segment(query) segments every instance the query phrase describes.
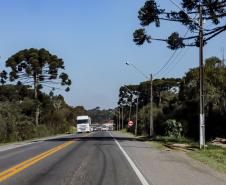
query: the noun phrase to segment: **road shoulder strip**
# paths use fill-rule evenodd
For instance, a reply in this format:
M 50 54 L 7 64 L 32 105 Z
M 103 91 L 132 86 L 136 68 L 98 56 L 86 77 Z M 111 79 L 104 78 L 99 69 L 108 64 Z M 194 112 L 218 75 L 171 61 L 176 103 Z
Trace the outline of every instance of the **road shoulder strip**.
M 127 160 L 134 171 L 142 184 L 143 185 L 152 185 L 154 184 L 149 184 L 145 177 L 143 175 L 132 160 L 126 152 L 121 146 L 119 143 L 114 137 L 111 133 L 110 131 L 109 133 L 114 140 L 117 145 Z

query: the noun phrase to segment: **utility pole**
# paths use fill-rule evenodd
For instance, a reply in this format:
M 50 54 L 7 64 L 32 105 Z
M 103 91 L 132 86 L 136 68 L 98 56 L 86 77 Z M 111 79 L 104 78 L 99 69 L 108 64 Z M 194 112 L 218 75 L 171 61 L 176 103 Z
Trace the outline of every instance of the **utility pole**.
M 131 117 L 132 105 L 132 101 L 131 101 L 129 109 L 129 121 L 131 121 Z
M 138 105 L 139 99 L 139 95 L 137 95 L 137 99 L 136 108 L 136 116 L 135 129 L 135 135 L 137 135 L 137 131 L 138 121 Z
M 224 64 L 225 60 L 224 53 L 224 47 L 220 48 L 222 49 L 222 62 L 221 67 L 222 67 L 226 66 Z
M 136 111 L 136 115 L 135 128 L 135 135 L 137 135 L 137 129 L 138 115 L 138 109 L 139 99 L 139 95 L 137 95 Z M 133 94 L 131 90 L 126 86 L 124 86 L 131 95 L 132 96 L 131 99 L 130 107 L 129 114 L 129 121 L 131 121 L 131 116 L 132 108 L 133 98 Z
M 119 115 L 118 126 L 118 130 L 120 130 L 120 122 L 122 121 L 120 119 L 121 109 L 119 105 Z
M 150 90 L 150 137 L 154 135 L 153 120 L 153 77 L 151 73 L 150 78 L 150 87 L 151 85 Z
M 119 130 L 120 118 L 120 106 L 118 112 L 118 117 L 117 130 Z
M 129 107 L 129 121 L 131 120 L 131 116 L 132 106 L 133 97 L 132 99 L 133 94 L 131 90 L 126 86 L 124 86 L 131 95 L 131 101 Z
M 200 149 L 205 148 L 205 121 L 204 104 L 204 72 L 203 55 L 203 23 L 202 6 L 200 2 L 199 11 L 199 61 L 200 65 L 199 70 L 200 90 Z
M 154 135 L 154 131 L 153 120 L 153 76 L 151 73 L 150 78 L 132 63 L 126 62 L 126 65 L 130 65 L 131 66 L 138 72 L 147 79 L 150 80 L 151 85 L 150 94 L 150 137 Z
M 123 124 L 124 120 L 124 116 L 123 109 L 123 104 L 122 106 L 122 114 L 121 115 L 122 119 L 121 128 L 123 129 L 124 128 L 123 126 L 124 122 Z

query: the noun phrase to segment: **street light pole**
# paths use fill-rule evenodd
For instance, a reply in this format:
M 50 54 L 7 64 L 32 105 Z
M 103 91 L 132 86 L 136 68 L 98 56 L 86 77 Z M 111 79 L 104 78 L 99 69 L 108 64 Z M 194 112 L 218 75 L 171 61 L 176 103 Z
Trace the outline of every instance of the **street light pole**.
M 123 105 L 122 108 L 122 116 L 121 114 L 122 120 L 121 127 L 123 130 L 123 126 L 124 122 L 123 124 L 124 120 L 124 116 L 123 109 Z
M 120 120 L 121 113 L 121 109 L 119 105 L 119 115 L 118 126 L 118 130 L 120 130 L 120 126 L 121 118 Z
M 132 107 L 132 102 L 130 103 L 129 116 L 129 121 L 131 121 L 131 113 L 132 109 L 131 111 Z
M 129 122 L 131 120 L 131 116 L 132 102 L 132 97 L 131 99 L 131 100 L 129 108 Z M 126 86 L 122 86 L 125 87 L 127 90 L 131 95 L 132 96 L 133 94 L 129 88 L 125 85 Z
M 138 72 L 147 79 L 150 80 L 150 86 L 151 84 L 150 93 L 150 123 L 149 128 L 150 126 L 150 131 L 149 135 L 150 137 L 154 135 L 154 131 L 153 120 L 153 76 L 151 73 L 150 77 L 149 77 L 138 68 L 132 63 L 126 62 L 126 65 L 130 65 Z
M 114 124 L 116 125 L 115 128 L 117 130 L 119 130 L 119 126 L 120 116 L 120 109 L 118 106 L 118 110 L 116 107 L 115 111 L 114 111 L 117 122 Z
M 151 73 L 150 78 L 150 86 L 151 84 L 150 91 L 150 136 L 153 136 L 154 132 L 154 130 L 153 126 L 154 128 L 153 123 L 153 77 Z
M 135 129 L 135 135 L 137 135 L 138 120 L 138 111 L 139 99 L 139 95 L 135 95 L 137 96 L 137 97 L 136 101 L 137 99 L 136 105 L 136 114 Z M 129 120 L 130 122 L 131 115 L 132 101 L 133 101 L 131 98 L 130 109 L 129 116 Z M 132 91 L 126 86 L 124 86 L 131 95 L 133 95 Z
M 119 130 L 120 118 L 120 106 L 118 112 L 118 117 L 117 130 Z
M 205 122 L 204 105 L 204 72 L 203 55 L 203 21 L 202 10 L 202 6 L 200 2 L 199 13 L 200 17 L 199 18 L 199 61 L 200 65 L 199 70 L 200 90 L 200 149 L 203 148 L 205 148 Z
M 137 135 L 138 119 L 138 105 L 139 101 L 139 97 L 137 94 L 137 98 L 136 109 L 136 116 L 135 129 L 135 135 Z

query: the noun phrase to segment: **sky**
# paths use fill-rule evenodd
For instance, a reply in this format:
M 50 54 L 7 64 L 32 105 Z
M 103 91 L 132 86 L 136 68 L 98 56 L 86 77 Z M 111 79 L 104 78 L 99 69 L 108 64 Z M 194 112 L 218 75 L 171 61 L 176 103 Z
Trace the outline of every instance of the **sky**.
M 44 48 L 56 55 L 64 60 L 66 71 L 69 75 L 72 81 L 71 91 L 67 93 L 63 91 L 55 92 L 62 94 L 65 98 L 66 102 L 72 106 L 82 105 L 87 109 L 91 109 L 98 106 L 103 109 L 112 108 L 116 106 L 118 99 L 118 92 L 121 85 L 138 84 L 146 79 L 134 69 L 130 66 L 124 65 L 127 61 L 133 64 L 147 75 L 157 72 L 169 59 L 173 52 L 167 48 L 165 43 L 154 42 L 140 46 L 134 44 L 132 35 L 135 29 L 140 28 L 139 21 L 137 17 L 138 11 L 144 4 L 145 0 L 17 0 L 0 0 L 0 68 L 4 69 L 6 59 L 20 50 L 27 48 Z M 181 77 L 191 68 L 198 66 L 198 48 L 188 48 L 177 52 L 174 58 L 165 69 L 154 78 L 171 77 Z M 204 57 L 216 56 L 221 57 L 222 53 L 221 47 L 225 47 L 226 39 L 226 34 L 225 32 L 208 43 L 204 50 Z M 155 37 L 162 37 L 164 38 L 174 31 L 178 31 L 183 35 L 186 31 L 182 26 L 161 22 L 161 28 L 156 28 L 152 25 L 147 29 Z M 158 2 L 163 8 L 178 10 L 169 0 L 159 0 Z

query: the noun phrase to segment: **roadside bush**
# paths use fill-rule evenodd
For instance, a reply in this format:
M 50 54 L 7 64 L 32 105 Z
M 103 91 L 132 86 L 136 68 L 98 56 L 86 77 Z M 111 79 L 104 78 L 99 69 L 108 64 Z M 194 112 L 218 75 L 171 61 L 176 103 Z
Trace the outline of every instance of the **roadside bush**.
M 59 125 L 57 133 L 62 134 L 67 133 L 69 130 L 70 125 L 67 121 L 63 121 L 63 123 L 62 121 L 60 125 Z
M 9 85 L 0 86 L 0 142 L 12 142 L 25 140 L 40 137 L 44 137 L 56 134 L 65 133 L 69 132 L 74 133 L 76 128 L 69 126 L 74 126 L 74 121 L 75 115 L 80 114 L 80 111 L 66 104 L 62 96 L 50 96 L 39 91 L 40 114 L 40 121 L 39 125 L 36 125 L 34 120 L 37 101 L 33 99 L 34 91 L 27 86 Z M 56 100 L 60 100 L 60 105 L 56 107 L 55 102 Z
M 39 127 L 38 125 L 36 129 L 36 133 L 35 137 L 45 137 L 53 134 L 51 130 L 52 129 L 47 128 L 47 126 L 45 125 L 39 125 Z
M 27 97 L 25 97 L 23 101 L 20 103 L 21 113 L 26 114 L 24 115 L 30 116 L 34 114 L 36 106 L 35 105 L 35 101 Z
M 165 128 L 164 123 L 167 118 L 166 117 L 160 109 L 153 118 L 154 120 L 154 130 L 156 135 L 164 135 L 165 133 Z
M 70 126 L 69 128 L 69 132 L 70 134 L 74 134 L 76 131 L 77 130 L 75 126 Z
M 181 138 L 183 130 L 182 125 L 181 123 L 176 121 L 177 120 L 171 119 L 168 120 L 164 123 L 165 127 L 165 135 L 171 137 Z
M 4 142 L 7 142 L 16 141 L 17 139 L 16 125 L 18 120 L 20 119 L 19 107 L 17 105 L 10 102 L 2 102 L 0 103 L 0 107 L 1 123 L 2 121 L 1 125 L 4 127 L 0 128 L 5 130 L 3 131 L 2 129 L 2 132 L 6 134 L 6 138 L 4 135 Z
M 0 142 L 5 142 L 7 139 L 7 126 L 1 115 L 0 116 Z
M 149 133 L 150 121 L 150 104 L 148 104 L 140 109 L 138 115 L 138 134 L 147 135 Z M 154 130 L 157 131 L 157 134 L 160 134 L 162 129 L 163 129 L 163 125 L 162 127 L 161 124 L 165 118 L 164 117 L 162 113 L 161 107 L 159 107 L 154 104 L 153 106 L 153 110 L 154 126 Z M 164 131 L 161 132 L 164 133 Z M 135 118 L 134 119 L 135 121 Z
M 20 121 L 17 125 L 17 140 L 21 141 L 24 140 L 30 139 L 34 137 L 35 137 L 36 131 L 35 125 L 30 121 L 28 120 L 24 120 L 26 121 Z

